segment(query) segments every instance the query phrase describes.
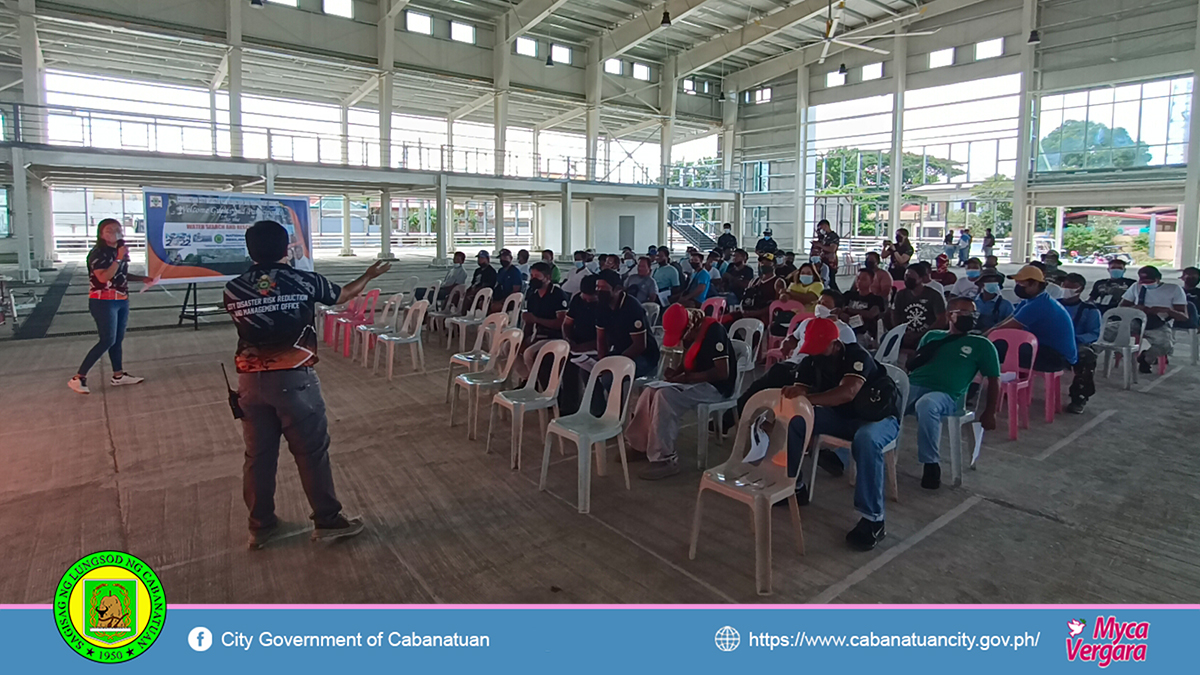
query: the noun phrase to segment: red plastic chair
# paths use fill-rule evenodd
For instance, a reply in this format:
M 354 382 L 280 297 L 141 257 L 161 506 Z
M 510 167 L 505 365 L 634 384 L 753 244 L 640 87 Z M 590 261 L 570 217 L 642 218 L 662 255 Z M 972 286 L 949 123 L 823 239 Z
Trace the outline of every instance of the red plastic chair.
M 769 307 L 767 326 L 767 336 L 766 349 L 763 353 L 767 353 L 774 349 L 778 349 L 782 344 L 784 338 L 775 336 L 771 333 L 770 329 L 774 322 L 774 318 L 777 311 L 789 311 L 798 314 L 806 312 L 806 308 L 804 304 L 798 301 L 791 300 L 785 301 L 778 300 L 771 303 Z
M 1061 389 L 1062 371 L 1057 372 L 1036 372 L 1035 375 L 1041 378 L 1044 384 L 1045 390 L 1045 410 L 1044 415 L 1046 423 L 1052 423 L 1056 413 L 1062 414 L 1063 409 L 1062 394 Z
M 1015 379 L 1002 381 L 1000 389 L 1001 406 L 1007 397 L 1008 403 L 1009 440 L 1018 440 L 1018 428 L 1029 428 L 1029 409 L 1031 404 L 1033 376 L 1032 364 L 1036 359 L 1038 344 L 1037 338 L 1033 334 L 1023 330 L 1011 329 L 1002 329 L 991 333 L 989 337 L 993 343 L 1003 342 L 1008 345 L 1001 368 L 1002 374 L 1015 373 Z M 1029 345 L 1031 349 L 1029 356 L 1030 368 L 1020 367 L 1020 358 L 1021 346 Z
M 700 306 L 701 311 L 707 316 L 709 316 L 721 322 L 726 310 L 726 299 L 719 297 L 706 299 Z
M 789 324 L 787 336 L 793 335 L 799 325 L 804 321 L 810 318 L 814 318 L 816 314 L 801 312 L 796 312 Z M 782 349 L 783 342 L 781 340 L 779 348 L 768 350 L 766 357 L 766 364 L 767 368 L 785 359 L 788 355 L 783 354 Z
M 327 311 L 324 315 L 324 320 L 322 333 L 323 339 L 326 344 L 335 345 L 337 338 L 335 327 L 337 319 L 350 316 L 355 316 L 359 312 L 359 308 L 366 299 L 360 296 L 352 299 L 348 302 L 343 310 L 335 311 Z
M 352 333 L 358 325 L 373 325 L 377 306 L 381 291 L 377 289 L 373 289 L 364 295 L 362 300 L 357 307 L 357 312 L 353 315 L 337 318 L 337 330 L 334 336 L 334 350 L 338 350 L 338 341 L 340 337 L 343 344 L 343 356 L 350 358 L 352 351 Z

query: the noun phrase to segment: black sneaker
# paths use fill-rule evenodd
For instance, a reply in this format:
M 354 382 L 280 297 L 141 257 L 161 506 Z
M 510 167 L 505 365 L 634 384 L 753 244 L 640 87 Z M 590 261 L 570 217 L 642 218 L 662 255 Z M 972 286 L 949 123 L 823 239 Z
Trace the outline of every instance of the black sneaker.
M 795 494 L 799 506 L 805 506 L 809 504 L 809 489 L 803 481 L 797 483 Z M 775 503 L 775 506 L 787 505 L 790 500 L 783 500 Z
M 925 463 L 921 482 L 921 486 L 927 489 L 934 490 L 940 488 L 941 468 L 939 463 Z
M 1147 359 L 1145 359 L 1140 355 L 1137 360 L 1139 365 L 1139 373 L 1144 374 L 1151 374 L 1153 371 L 1151 365 Z
M 654 481 L 660 480 L 674 476 L 680 473 L 680 469 L 677 458 L 670 459 L 672 460 L 650 462 L 648 467 L 639 472 L 638 477 L 643 480 Z
M 1083 413 L 1087 402 L 1085 399 L 1074 399 L 1065 408 L 1066 412 L 1073 414 L 1079 414 Z
M 862 551 L 868 551 L 874 549 L 877 545 L 886 535 L 884 521 L 870 521 L 865 518 L 861 518 L 854 528 L 846 535 L 846 539 L 852 548 Z
M 818 466 L 832 475 L 836 477 L 842 476 L 846 468 L 836 453 L 831 450 L 825 449 L 820 449 L 818 456 Z
M 311 538 L 314 541 L 330 541 L 338 539 L 352 537 L 361 533 L 365 527 L 363 519 L 359 517 L 348 518 L 340 513 L 334 522 L 326 526 L 314 528 Z
M 265 547 L 271 541 L 278 537 L 282 530 L 283 526 L 282 521 L 276 521 L 273 525 L 256 530 L 251 530 L 249 535 L 248 546 L 249 550 L 259 550 Z

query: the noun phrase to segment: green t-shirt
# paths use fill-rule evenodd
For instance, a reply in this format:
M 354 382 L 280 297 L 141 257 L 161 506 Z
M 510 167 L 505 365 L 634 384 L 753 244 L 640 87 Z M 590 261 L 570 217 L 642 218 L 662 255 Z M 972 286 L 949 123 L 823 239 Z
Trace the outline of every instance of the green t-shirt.
M 980 335 L 970 335 L 956 339 L 952 344 L 941 348 L 930 362 L 910 374 L 910 384 L 950 394 L 961 406 L 968 388 L 978 373 L 986 377 L 1000 377 L 1000 365 L 996 347 L 987 338 Z M 927 332 L 921 341 L 918 349 L 930 341 L 944 339 L 949 331 L 935 330 Z
M 559 267 L 555 264 L 551 263 L 551 281 L 555 284 L 559 284 L 561 280 L 561 273 Z

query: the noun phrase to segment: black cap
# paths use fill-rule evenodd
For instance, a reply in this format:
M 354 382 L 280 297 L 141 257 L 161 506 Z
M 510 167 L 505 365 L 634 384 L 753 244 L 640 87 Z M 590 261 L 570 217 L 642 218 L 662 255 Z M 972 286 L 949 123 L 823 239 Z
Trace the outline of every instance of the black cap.
M 596 293 L 596 285 L 597 275 L 586 275 L 580 281 L 580 293 L 591 295 Z
M 598 275 L 596 275 L 596 279 L 605 281 L 611 288 L 618 289 L 622 287 L 622 284 L 620 276 L 616 271 L 609 269 L 605 269 L 600 271 Z

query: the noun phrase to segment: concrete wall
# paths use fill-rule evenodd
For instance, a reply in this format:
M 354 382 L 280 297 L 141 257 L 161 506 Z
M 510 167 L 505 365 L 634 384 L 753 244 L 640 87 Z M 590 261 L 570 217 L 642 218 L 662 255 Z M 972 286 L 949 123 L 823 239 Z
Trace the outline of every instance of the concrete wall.
M 651 202 L 595 199 L 593 207 L 595 249 L 600 252 L 613 253 L 620 251 L 620 230 L 619 225 L 621 216 L 632 216 L 634 220 L 634 239 L 632 247 L 636 254 L 643 252 L 652 244 L 658 245 L 658 204 Z
M 572 233 L 571 250 L 564 255 L 561 237 L 561 205 L 559 201 L 539 203 L 540 219 L 543 229 L 542 246 L 553 250 L 557 260 L 569 260 L 573 251 L 587 248 L 585 239 L 586 233 L 587 202 L 583 200 L 574 200 L 572 206 Z

